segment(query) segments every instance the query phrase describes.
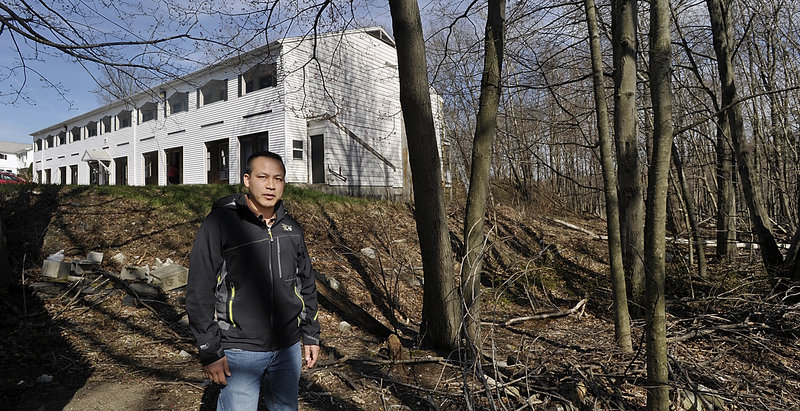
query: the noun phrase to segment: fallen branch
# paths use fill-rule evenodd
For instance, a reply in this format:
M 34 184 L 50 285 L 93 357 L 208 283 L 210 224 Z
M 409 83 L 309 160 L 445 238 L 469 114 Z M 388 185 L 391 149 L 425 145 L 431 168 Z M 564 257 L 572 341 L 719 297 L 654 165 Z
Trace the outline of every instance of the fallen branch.
M 348 358 L 347 361 L 360 362 L 368 362 L 380 364 L 414 364 L 435 363 L 439 363 L 443 365 L 447 365 L 447 360 L 442 357 L 427 357 L 425 358 L 412 359 L 398 360 L 388 360 L 368 358 Z
M 344 314 L 344 318 L 354 323 L 363 329 L 381 338 L 386 338 L 394 332 L 379 321 L 360 306 L 354 303 L 349 299 L 330 287 L 326 278 L 320 274 L 317 274 L 316 283 L 318 295 L 323 302 L 329 304 L 337 309 Z
M 100 274 L 110 280 L 116 285 L 122 288 L 142 305 L 154 314 L 160 317 L 160 314 L 156 310 L 146 303 L 144 301 L 134 289 L 129 286 L 126 282 L 115 275 L 107 271 L 103 270 L 95 270 L 95 272 Z
M 545 313 L 529 316 L 520 317 L 514 318 L 509 320 L 504 323 L 505 326 L 509 326 L 514 324 L 520 322 L 531 320 L 538 320 L 552 318 L 558 318 L 568 316 L 580 310 L 586 304 L 587 300 L 586 297 L 578 302 L 575 306 L 570 309 L 556 312 L 549 313 Z
M 327 367 L 344 364 L 345 363 L 351 362 L 372 363 L 385 365 L 398 364 L 414 364 L 437 363 L 444 365 L 449 365 L 447 360 L 442 357 L 429 357 L 413 359 L 389 360 L 391 359 L 380 359 L 361 357 L 354 358 L 346 355 L 336 360 L 323 363 L 318 363 L 318 366 L 323 367 Z
M 552 220 L 567 227 L 584 233 L 593 237 L 597 239 L 607 239 L 607 236 L 605 236 L 599 235 L 593 232 L 588 230 L 572 224 L 558 219 L 554 219 Z
M 163 318 L 161 314 L 151 306 L 147 304 L 143 298 L 124 280 L 121 279 L 112 273 L 104 270 L 95 270 L 94 272 L 98 273 L 110 280 L 117 286 L 124 288 L 126 292 L 138 301 L 138 303 L 142 305 L 159 318 Z M 179 340 L 183 340 L 186 338 L 169 328 L 164 330 Z
M 462 395 L 460 393 L 448 392 L 431 389 L 411 384 L 400 382 L 400 381 L 388 378 L 385 376 L 380 376 L 370 375 L 358 372 L 359 373 L 355 373 L 362 378 L 380 381 L 381 385 L 386 384 L 393 384 L 407 388 L 431 394 L 449 397 L 459 397 Z
M 755 328 L 762 329 L 768 329 L 769 327 L 762 325 L 754 324 L 739 323 L 735 324 L 723 324 L 710 328 L 694 329 L 681 335 L 667 338 L 667 342 L 682 342 L 687 340 L 705 335 L 711 334 L 717 331 L 728 330 L 747 330 Z
M 591 231 L 567 222 L 559 219 L 553 219 L 551 220 L 571 229 L 582 232 L 596 239 L 607 240 L 608 236 L 597 234 Z M 759 243 L 752 241 L 754 242 L 735 242 L 735 247 L 740 248 L 759 249 Z M 694 243 L 694 240 L 682 238 L 669 237 L 665 237 L 666 240 L 679 244 L 686 245 L 691 242 Z M 702 240 L 703 245 L 707 247 L 716 247 L 718 243 L 714 240 Z M 779 243 L 777 247 L 784 249 L 790 249 L 790 244 L 783 243 Z

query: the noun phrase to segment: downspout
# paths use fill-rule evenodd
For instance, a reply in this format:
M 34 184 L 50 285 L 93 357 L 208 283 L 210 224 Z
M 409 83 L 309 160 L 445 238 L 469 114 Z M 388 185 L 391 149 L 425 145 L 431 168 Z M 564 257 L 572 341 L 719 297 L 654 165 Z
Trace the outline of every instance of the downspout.
M 132 148 L 133 152 L 131 158 L 132 169 L 131 170 L 131 176 L 129 176 L 130 185 L 134 186 L 138 185 L 139 174 L 137 165 L 139 159 L 137 147 L 138 136 L 137 135 L 138 113 L 136 113 L 137 108 L 133 107 L 131 111 L 131 117 L 132 137 Z

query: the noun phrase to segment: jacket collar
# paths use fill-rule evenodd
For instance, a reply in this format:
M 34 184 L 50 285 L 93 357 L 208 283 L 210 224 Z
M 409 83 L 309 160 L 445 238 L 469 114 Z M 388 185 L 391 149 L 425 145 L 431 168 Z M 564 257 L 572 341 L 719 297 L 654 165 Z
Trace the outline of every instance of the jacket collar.
M 253 212 L 248 206 L 246 200 L 246 194 L 238 194 L 234 201 L 236 207 L 239 213 L 247 220 L 249 220 L 257 224 L 266 226 L 266 218 L 261 218 L 253 213 Z M 282 199 L 277 202 L 275 209 L 275 215 L 276 217 L 273 225 L 276 224 L 282 220 L 286 214 L 284 204 Z

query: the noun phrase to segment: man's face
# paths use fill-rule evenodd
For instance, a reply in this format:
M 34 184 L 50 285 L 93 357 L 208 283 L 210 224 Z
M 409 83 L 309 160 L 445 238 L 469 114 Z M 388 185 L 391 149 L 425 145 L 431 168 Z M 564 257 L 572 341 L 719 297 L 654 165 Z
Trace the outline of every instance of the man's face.
M 249 191 L 249 197 L 259 211 L 266 218 L 271 217 L 275 206 L 282 196 L 285 187 L 284 174 L 283 168 L 278 160 L 266 157 L 257 157 L 252 160 L 251 165 L 251 172 L 244 175 L 244 183 Z

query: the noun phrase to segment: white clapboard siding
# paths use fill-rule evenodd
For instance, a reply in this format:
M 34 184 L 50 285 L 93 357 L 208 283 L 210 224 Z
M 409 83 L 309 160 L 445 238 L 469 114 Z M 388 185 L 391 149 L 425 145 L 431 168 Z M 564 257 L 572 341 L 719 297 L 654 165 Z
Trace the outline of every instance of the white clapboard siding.
M 393 47 L 365 33 L 359 33 L 348 36 L 322 36 L 317 39 L 314 55 L 316 60 L 308 64 L 312 52 L 310 42 L 300 42 L 283 47 L 293 50 L 284 56 L 287 68 L 287 105 L 293 112 L 302 113 L 309 119 L 319 118 L 324 115 L 334 115 L 337 122 L 353 132 L 395 166 L 395 171 L 336 127 L 325 127 L 325 164 L 345 176 L 347 182 L 328 176 L 328 182 L 333 185 L 402 186 L 402 165 L 399 105 L 399 82 L 396 70 L 396 53 Z M 293 71 L 290 67 L 300 67 Z

